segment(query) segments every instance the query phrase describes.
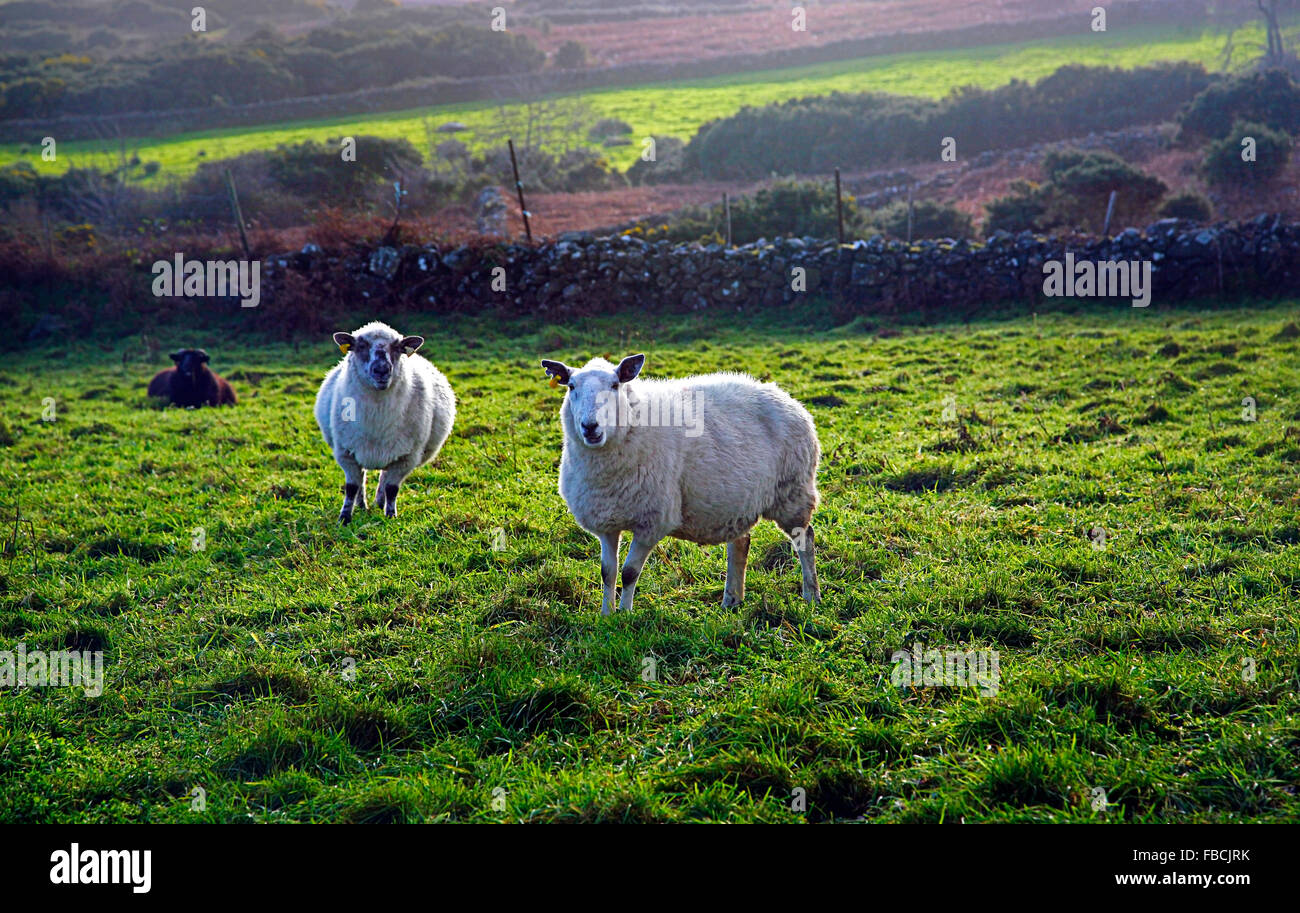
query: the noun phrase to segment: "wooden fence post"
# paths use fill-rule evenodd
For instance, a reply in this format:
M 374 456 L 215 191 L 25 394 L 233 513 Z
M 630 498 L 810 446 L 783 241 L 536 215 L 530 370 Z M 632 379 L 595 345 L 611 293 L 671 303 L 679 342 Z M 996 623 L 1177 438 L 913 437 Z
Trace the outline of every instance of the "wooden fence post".
M 513 140 L 508 138 L 508 143 L 513 173 L 527 239 L 530 244 L 532 239 L 529 215 L 525 202 L 523 187 L 519 174 Z
M 1110 193 L 1104 221 L 1103 231 L 1102 234 L 1107 237 L 1109 236 L 1109 231 L 1115 204 L 1117 195 L 1117 191 L 1112 190 Z
M 839 244 L 843 245 L 844 241 L 843 212 L 842 208 L 841 179 L 839 167 L 835 168 L 835 180 L 837 223 L 837 234 Z
M 231 204 L 234 217 L 238 227 L 242 246 L 247 260 L 252 260 L 252 255 L 246 234 L 244 220 L 238 198 L 235 184 L 232 172 L 228 168 L 223 172 Z

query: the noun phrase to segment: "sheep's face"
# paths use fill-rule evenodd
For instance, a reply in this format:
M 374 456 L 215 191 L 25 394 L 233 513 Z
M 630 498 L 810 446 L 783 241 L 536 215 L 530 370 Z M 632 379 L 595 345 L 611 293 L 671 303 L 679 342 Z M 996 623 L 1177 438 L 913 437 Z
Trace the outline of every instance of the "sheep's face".
M 639 373 L 645 361 L 645 355 L 635 355 L 624 359 L 617 367 L 602 358 L 591 359 L 582 369 L 574 370 L 560 362 L 543 361 L 542 365 L 567 391 L 561 413 L 565 434 L 588 449 L 619 444 L 627 430 L 629 413 L 628 402 L 631 392 L 627 386 Z
M 210 360 L 208 355 L 203 349 L 184 349 L 173 352 L 170 356 L 175 363 L 177 372 L 187 378 L 192 382 L 196 381 L 202 367 Z
M 365 384 L 376 390 L 387 390 L 399 380 L 402 368 L 402 356 L 416 352 L 424 342 L 424 338 L 417 336 L 403 337 L 390 327 L 376 322 L 362 327 L 353 334 L 335 333 L 334 340 L 348 357 L 352 371 Z

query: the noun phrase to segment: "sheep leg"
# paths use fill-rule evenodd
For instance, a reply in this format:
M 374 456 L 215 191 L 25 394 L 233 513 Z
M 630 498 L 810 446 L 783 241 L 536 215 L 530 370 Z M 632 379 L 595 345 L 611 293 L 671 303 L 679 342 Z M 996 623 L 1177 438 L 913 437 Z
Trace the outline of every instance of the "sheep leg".
M 381 469 L 378 474 L 378 480 L 376 490 L 374 505 L 377 509 L 383 510 L 385 507 L 385 472 Z
M 820 588 L 815 563 L 815 548 L 813 530 L 811 524 L 787 530 L 799 558 L 802 575 L 802 597 L 811 604 L 819 603 L 820 599 Z
M 601 545 L 601 569 L 603 588 L 601 614 L 605 616 L 611 614 L 615 607 L 619 552 L 621 532 L 598 535 Z
M 353 512 L 355 502 L 359 499 L 362 510 L 366 508 L 366 499 L 364 487 L 364 470 L 352 455 L 344 451 L 336 451 L 335 456 L 336 460 L 345 473 L 344 500 L 339 519 L 345 525 L 350 522 Z
M 739 606 L 744 600 L 746 570 L 751 538 L 747 532 L 745 535 L 727 543 L 726 549 L 727 557 L 727 570 L 722 603 L 723 607 Z
M 623 587 L 619 603 L 619 611 L 628 611 L 632 609 L 637 581 L 648 557 L 660 538 L 634 533 L 627 556 L 622 568 L 622 583 Z
M 380 485 L 382 489 L 377 495 L 377 499 L 382 505 L 385 517 L 396 517 L 396 510 L 395 506 L 399 488 L 403 481 L 415 467 L 414 461 L 405 457 L 391 463 L 382 470 L 380 477 Z

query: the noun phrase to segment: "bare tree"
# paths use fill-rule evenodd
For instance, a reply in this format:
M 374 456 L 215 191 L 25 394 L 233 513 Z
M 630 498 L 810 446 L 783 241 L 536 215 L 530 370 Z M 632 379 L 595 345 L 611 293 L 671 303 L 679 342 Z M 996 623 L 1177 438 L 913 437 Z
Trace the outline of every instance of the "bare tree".
M 582 139 L 597 116 L 589 102 L 578 96 L 548 96 L 533 76 L 521 76 L 510 80 L 509 91 L 499 96 L 497 115 L 493 123 L 478 130 L 475 136 L 483 146 L 504 145 L 507 138 L 513 138 L 518 153 L 527 159 L 531 153 L 540 151 L 555 155 L 561 155 L 582 144 Z
M 1270 66 L 1284 66 L 1287 60 L 1280 20 L 1280 13 L 1283 9 L 1296 7 L 1296 0 L 1255 0 L 1258 9 L 1264 20 L 1266 31 L 1265 63 Z

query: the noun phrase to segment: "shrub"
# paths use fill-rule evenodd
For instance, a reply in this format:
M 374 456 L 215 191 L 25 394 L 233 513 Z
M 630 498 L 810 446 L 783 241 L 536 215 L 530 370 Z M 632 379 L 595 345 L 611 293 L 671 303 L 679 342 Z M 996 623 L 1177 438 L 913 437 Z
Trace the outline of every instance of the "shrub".
M 554 63 L 557 68 L 564 69 L 579 69 L 587 66 L 587 49 L 580 42 L 573 40 L 565 40 L 555 53 Z
M 597 151 L 584 147 L 576 147 L 557 155 L 535 146 L 518 150 L 520 172 L 528 189 L 539 192 L 575 192 L 602 189 L 624 183 L 623 175 L 611 170 L 607 161 Z M 486 151 L 482 157 L 473 163 L 474 172 L 497 184 L 513 186 L 514 180 L 508 151 L 499 148 Z
M 1194 98 L 1179 119 L 1180 138 L 1205 140 L 1223 136 L 1241 119 L 1293 134 L 1300 133 L 1300 86 L 1283 70 L 1268 70 L 1212 83 Z
M 30 163 L 23 161 L 18 161 L 0 169 L 0 207 L 9 212 L 11 205 L 24 198 L 36 196 L 39 180 L 37 173 Z
M 678 180 L 684 177 L 685 163 L 684 152 L 686 144 L 680 139 L 672 136 L 654 135 L 655 161 L 648 161 L 640 157 L 628 168 L 626 175 L 629 182 L 636 185 L 661 183 Z M 643 146 L 642 156 L 645 150 Z
M 1203 195 L 1195 191 L 1187 190 L 1168 196 L 1158 209 L 1158 214 L 1163 218 L 1175 218 L 1198 222 L 1209 222 L 1213 216 L 1213 210 L 1211 202 Z
M 633 128 L 623 120 L 616 118 L 602 118 L 593 125 L 588 132 L 588 139 L 596 142 L 612 137 L 620 137 L 631 133 Z
M 937 155 L 940 136 L 960 137 L 959 154 L 965 157 L 985 151 L 1048 141 L 1168 119 L 1212 81 L 1201 66 L 1181 63 L 1129 70 L 1066 66 L 1033 85 L 1017 80 L 991 91 L 969 87 L 955 91 L 941 101 L 888 95 L 836 93 L 744 109 L 731 116 L 706 123 L 688 143 L 684 167 L 705 177 L 754 178 L 774 173 L 825 173 L 838 166 L 877 167 L 910 160 L 931 160 Z
M 1116 201 L 1112 224 L 1131 224 L 1143 218 L 1169 189 L 1157 178 L 1147 174 L 1109 153 L 1082 153 L 1070 151 L 1049 153 L 1044 163 L 1044 170 L 1049 179 L 1050 198 L 1046 220 L 1053 225 L 1099 230 L 1103 225 L 1110 192 L 1116 192 Z
M 354 137 L 356 145 L 356 161 L 343 161 L 339 142 L 319 143 L 308 141 L 293 145 L 281 145 L 267 157 L 268 175 L 283 191 L 314 201 L 352 202 L 362 197 L 367 189 L 381 179 L 391 179 L 420 165 L 422 159 L 409 141 L 361 135 Z
M 1110 193 L 1115 190 L 1117 197 L 1111 225 L 1134 224 L 1146 218 L 1168 188 L 1159 179 L 1145 173 L 1111 154 L 1065 149 L 1049 152 L 1043 163 L 1045 182 L 1041 185 L 1020 181 L 1013 184 L 1011 193 L 986 205 L 985 232 L 1000 230 L 1015 232 L 1027 230 L 1042 232 L 1060 228 L 1077 228 L 1098 232 L 1103 226 Z
M 1226 136 L 1207 145 L 1203 165 L 1206 181 L 1217 186 L 1260 186 L 1270 183 L 1286 168 L 1291 152 L 1291 141 L 1288 135 L 1280 131 L 1271 129 L 1263 124 L 1238 121 Z M 1244 161 L 1243 140 L 1248 137 L 1255 141 L 1255 161 Z
M 1027 230 L 1032 231 L 1044 231 L 1047 211 L 1046 193 L 1038 184 L 1021 180 L 1012 183 L 1008 196 L 997 198 L 986 204 L 985 233 L 990 234 L 999 230 L 1017 233 Z
M 913 207 L 912 238 L 970 238 L 973 234 L 972 218 L 952 205 L 927 200 L 916 202 Z M 908 227 L 908 204 L 901 200 L 871 214 L 870 218 L 883 233 L 896 238 L 906 239 Z
M 833 185 L 823 182 L 800 182 L 788 179 L 776 182 L 752 195 L 735 198 L 730 201 L 733 243 L 740 244 L 783 236 L 808 236 L 820 238 L 835 238 L 837 233 L 836 201 Z M 639 233 L 652 238 L 661 238 L 675 242 L 716 241 L 725 237 L 725 214 L 719 203 L 704 207 L 690 207 L 662 226 L 639 226 Z M 846 237 L 861 237 L 876 231 L 864 217 L 852 197 L 846 196 L 842 202 Z
M 608 162 L 596 151 L 582 147 L 569 150 L 558 159 L 557 167 L 560 174 L 560 187 L 567 192 L 576 192 L 603 189 L 622 181 L 622 177 L 615 172 L 611 172 Z

